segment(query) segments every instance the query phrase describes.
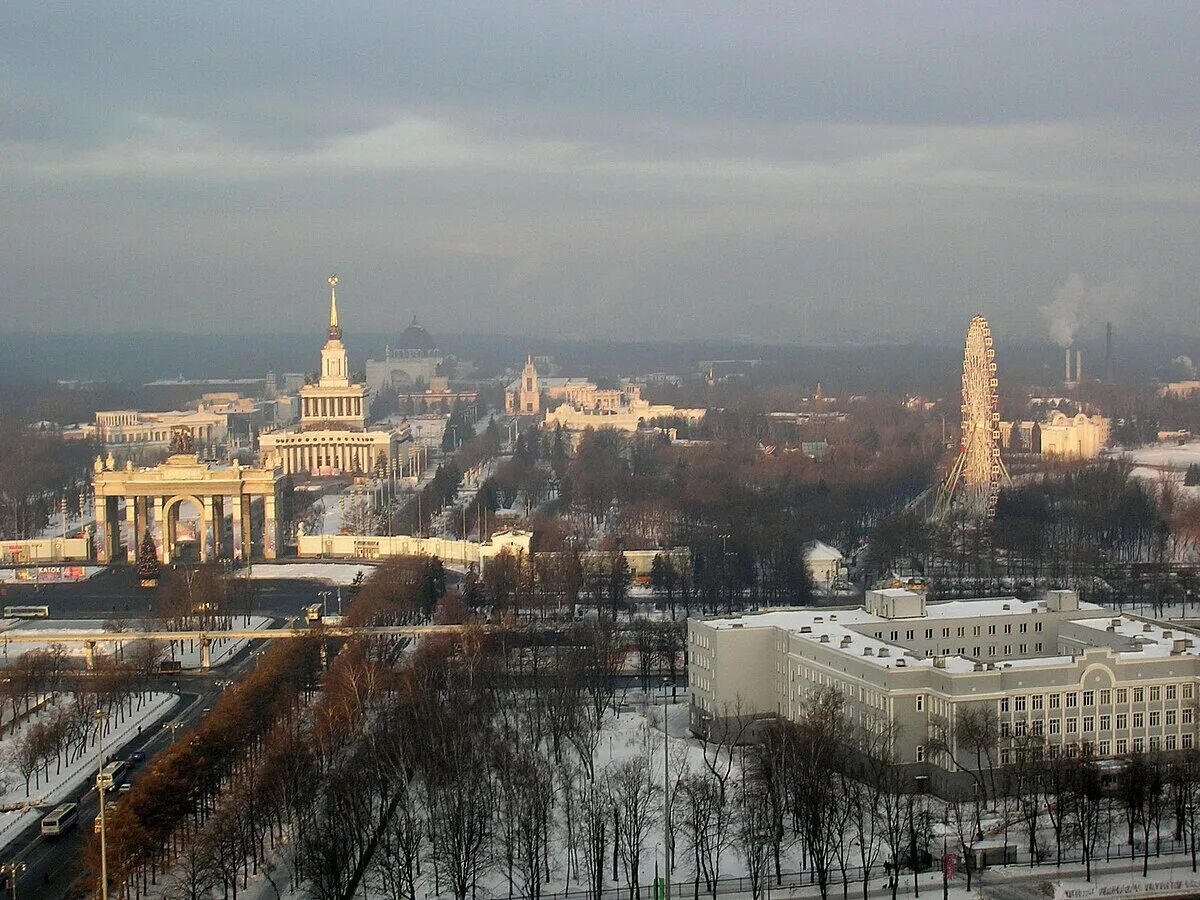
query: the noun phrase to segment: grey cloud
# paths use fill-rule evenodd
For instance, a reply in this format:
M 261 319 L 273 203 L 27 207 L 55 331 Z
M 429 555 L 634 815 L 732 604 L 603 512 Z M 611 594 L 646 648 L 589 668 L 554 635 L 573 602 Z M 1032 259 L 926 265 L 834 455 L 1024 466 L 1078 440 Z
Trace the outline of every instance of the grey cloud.
M 544 329 L 558 333 L 690 336 L 714 332 L 788 341 L 861 327 L 899 334 L 960 327 L 957 319 L 983 308 L 998 326 L 1040 335 L 1046 326 L 1038 312 L 1073 272 L 1087 285 L 1119 284 L 1136 272 L 1137 291 L 1085 290 L 1080 320 L 1151 306 L 1137 321 L 1194 320 L 1200 171 L 1198 8 L 1182 4 L 731 4 L 531 3 L 165 4 L 22 4 L 0 37 L 0 186 L 7 208 L 0 220 L 0 265 L 14 274 L 0 290 L 0 305 L 14 326 L 45 328 L 99 306 L 96 327 L 295 329 L 330 267 L 344 269 L 347 301 L 363 326 L 380 329 L 415 312 L 441 330 Z

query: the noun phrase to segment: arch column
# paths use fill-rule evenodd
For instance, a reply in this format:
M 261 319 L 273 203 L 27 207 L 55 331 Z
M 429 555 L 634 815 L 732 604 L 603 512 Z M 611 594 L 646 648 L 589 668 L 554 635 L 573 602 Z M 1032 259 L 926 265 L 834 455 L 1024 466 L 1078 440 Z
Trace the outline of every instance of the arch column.
M 126 546 L 127 563 L 132 564 L 136 563 L 137 550 L 138 546 L 136 514 L 136 499 L 132 496 L 126 496 L 125 501 L 125 515 L 124 538 Z

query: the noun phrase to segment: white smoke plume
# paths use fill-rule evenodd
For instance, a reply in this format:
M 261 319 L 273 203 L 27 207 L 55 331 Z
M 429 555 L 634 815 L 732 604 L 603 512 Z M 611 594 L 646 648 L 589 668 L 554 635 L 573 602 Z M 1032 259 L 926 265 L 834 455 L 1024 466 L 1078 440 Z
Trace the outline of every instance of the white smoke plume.
M 1122 321 L 1133 311 L 1138 309 L 1146 289 L 1144 273 L 1132 269 L 1120 270 L 1112 280 L 1100 283 L 1087 284 L 1079 274 L 1071 274 L 1056 292 L 1053 302 L 1040 309 L 1047 321 L 1051 338 L 1061 347 L 1071 347 L 1080 331 L 1080 312 L 1084 309 L 1089 322 Z
M 1087 291 L 1083 279 L 1077 274 L 1071 274 L 1064 284 L 1059 288 L 1052 303 L 1041 308 L 1048 322 L 1051 337 L 1061 347 L 1069 347 L 1073 342 L 1079 327 L 1079 310 Z

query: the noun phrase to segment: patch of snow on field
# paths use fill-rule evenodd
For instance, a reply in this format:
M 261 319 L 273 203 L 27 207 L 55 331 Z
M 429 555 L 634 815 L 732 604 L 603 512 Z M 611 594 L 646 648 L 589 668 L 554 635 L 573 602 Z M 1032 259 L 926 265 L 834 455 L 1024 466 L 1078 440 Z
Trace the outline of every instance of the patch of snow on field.
M 1124 452 L 1124 456 L 1136 465 L 1145 466 L 1169 467 L 1183 470 L 1193 463 L 1200 463 L 1200 441 L 1193 441 L 1181 445 L 1174 443 L 1164 443 L 1152 445 Z

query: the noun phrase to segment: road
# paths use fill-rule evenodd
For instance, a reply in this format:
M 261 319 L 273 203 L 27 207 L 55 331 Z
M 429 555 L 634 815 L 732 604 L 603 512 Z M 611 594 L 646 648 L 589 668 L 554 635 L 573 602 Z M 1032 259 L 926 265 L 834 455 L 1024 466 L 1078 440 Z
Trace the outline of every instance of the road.
M 40 836 L 40 825 L 36 823 L 6 848 L 6 861 L 22 862 L 27 866 L 18 883 L 19 896 L 60 900 L 82 896 L 75 886 L 83 871 L 86 844 L 93 834 L 93 821 L 98 812 L 98 799 L 94 787 L 84 793 L 81 787 L 79 827 L 63 838 L 49 839 Z M 167 723 L 180 722 L 185 728 L 195 725 L 214 704 L 223 689 L 221 682 L 241 679 L 254 663 L 253 652 L 259 645 L 257 641 L 242 650 L 234 660 L 209 672 L 192 674 L 177 673 L 159 678 L 158 690 L 171 690 L 175 682 L 186 704 L 181 708 L 177 706 L 158 723 L 130 742 L 111 751 L 112 755 L 127 758 L 136 748 L 145 751 L 148 759 L 133 769 L 132 778 L 172 741 L 173 735 Z
M 4 603 L 10 605 L 49 605 L 51 618 L 83 618 L 102 619 L 110 617 L 145 618 L 151 614 L 154 592 L 137 587 L 133 568 L 115 567 L 80 583 L 45 584 L 38 588 L 32 585 L 4 585 Z M 293 580 L 253 580 L 256 591 L 252 613 L 284 618 L 298 615 L 304 606 L 318 602 L 320 592 L 332 590 L 330 585 L 315 581 Z

